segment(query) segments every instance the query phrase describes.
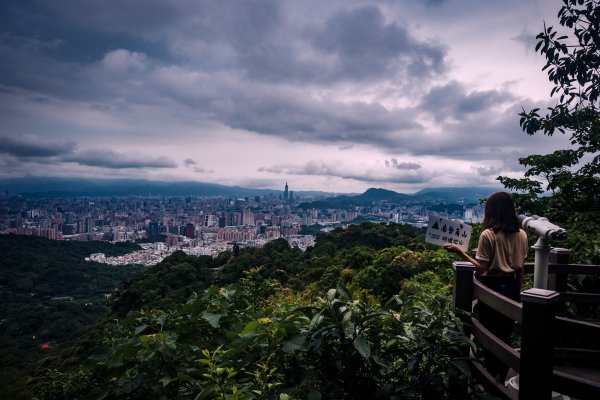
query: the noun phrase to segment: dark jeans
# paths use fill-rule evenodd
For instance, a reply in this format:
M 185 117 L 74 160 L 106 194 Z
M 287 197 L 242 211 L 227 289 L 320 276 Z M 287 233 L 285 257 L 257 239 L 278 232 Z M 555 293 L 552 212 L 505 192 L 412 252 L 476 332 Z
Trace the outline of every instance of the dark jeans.
M 511 338 L 515 322 L 482 302 L 479 301 L 474 311 L 477 313 L 480 323 L 501 340 L 510 345 Z M 505 277 L 496 277 L 478 276 L 478 278 L 485 286 L 515 301 L 520 302 L 520 285 L 516 277 L 511 276 Z M 484 349 L 484 364 L 487 371 L 502 382 L 505 380 L 508 372 L 508 366 L 501 361 L 490 352 Z

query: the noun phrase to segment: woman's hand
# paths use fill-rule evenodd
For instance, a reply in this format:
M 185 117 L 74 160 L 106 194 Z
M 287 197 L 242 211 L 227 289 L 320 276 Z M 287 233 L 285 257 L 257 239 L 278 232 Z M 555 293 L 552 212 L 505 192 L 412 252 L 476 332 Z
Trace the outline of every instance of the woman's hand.
M 488 267 L 488 262 L 483 260 L 479 261 L 471 257 L 462 249 L 458 246 L 454 244 L 446 244 L 442 247 L 448 251 L 456 254 L 460 256 L 460 258 L 464 260 L 473 264 L 482 275 L 487 271 Z
M 452 244 L 448 243 L 443 246 L 445 250 L 460 255 L 462 255 L 464 252 L 460 247 L 454 244 Z

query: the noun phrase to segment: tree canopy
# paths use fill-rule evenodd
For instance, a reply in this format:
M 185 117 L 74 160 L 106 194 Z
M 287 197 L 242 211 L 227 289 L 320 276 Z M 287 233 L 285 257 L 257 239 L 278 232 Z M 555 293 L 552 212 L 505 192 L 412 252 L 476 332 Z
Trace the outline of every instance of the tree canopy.
M 519 163 L 527 168 L 523 179 L 518 179 L 502 176 L 498 178 L 508 189 L 519 192 L 515 197 L 523 211 L 545 215 L 556 222 L 564 224 L 576 233 L 568 245 L 575 249 L 580 260 L 597 263 L 600 258 L 600 251 L 577 249 L 585 242 L 587 246 L 598 242 L 598 229 L 600 225 L 600 113 L 598 106 L 600 91 L 600 2 L 596 0 L 563 0 L 563 4 L 558 13 L 560 28 L 544 25 L 543 31 L 537 35 L 538 42 L 535 49 L 546 58 L 546 63 L 543 68 L 553 86 L 550 95 L 556 99 L 556 104 L 543 112 L 538 108 L 520 113 L 520 126 L 529 136 L 539 133 L 550 136 L 558 132 L 569 136 L 571 146 L 566 149 L 560 149 L 548 154 L 533 154 L 519 159 Z

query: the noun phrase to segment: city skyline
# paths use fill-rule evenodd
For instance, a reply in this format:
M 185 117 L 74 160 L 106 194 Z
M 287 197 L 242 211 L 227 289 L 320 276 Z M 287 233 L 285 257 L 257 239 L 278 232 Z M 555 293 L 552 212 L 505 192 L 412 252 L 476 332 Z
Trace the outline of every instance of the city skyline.
M 497 186 L 496 175 L 521 176 L 517 159 L 534 151 L 542 153 L 569 146 L 564 135 L 528 137 L 518 128 L 518 114 L 522 108 L 545 107 L 552 104 L 542 56 L 534 52 L 535 37 L 545 23 L 555 26 L 560 1 L 530 1 L 484 2 L 461 0 L 432 0 L 424 2 L 357 1 L 305 2 L 260 0 L 240 2 L 178 1 L 93 1 L 84 3 L 62 0 L 46 4 L 35 2 L 6 2 L 1 5 L 0 53 L 7 62 L 0 69 L 0 177 L 49 176 L 143 179 L 159 181 L 195 181 L 279 190 L 286 180 L 296 191 L 317 190 L 342 193 L 361 192 L 371 187 L 382 187 L 402 193 L 413 193 L 428 186 Z
M 482 205 L 477 202 L 444 202 L 442 198 L 394 197 L 372 197 L 367 201 L 360 201 L 351 206 L 347 203 L 296 203 L 287 184 L 285 190 L 279 195 L 271 193 L 262 196 L 236 197 L 163 196 L 157 197 L 68 197 L 56 198 L 17 196 L 6 196 L 0 200 L 0 235 L 19 235 L 43 237 L 50 240 L 129 242 L 155 243 L 145 246 L 143 250 L 112 258 L 101 253 L 89 255 L 89 260 L 115 265 L 138 263 L 151 266 L 175 251 L 182 250 L 188 254 L 216 256 L 223 251 L 232 250 L 235 245 L 261 247 L 270 241 L 282 238 L 303 250 L 314 245 L 316 231 L 327 231 L 359 222 L 396 223 L 425 227 L 431 213 L 443 217 L 464 218 L 464 222 L 478 222 L 483 211 Z

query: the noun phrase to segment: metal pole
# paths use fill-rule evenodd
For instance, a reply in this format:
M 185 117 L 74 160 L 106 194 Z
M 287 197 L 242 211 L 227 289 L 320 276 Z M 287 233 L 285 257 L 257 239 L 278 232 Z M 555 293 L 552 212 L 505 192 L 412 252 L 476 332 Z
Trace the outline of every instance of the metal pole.
M 548 281 L 548 267 L 550 250 L 550 246 L 547 240 L 543 237 L 539 236 L 538 240 L 532 247 L 535 251 L 534 274 L 534 288 L 543 289 L 547 289 Z

